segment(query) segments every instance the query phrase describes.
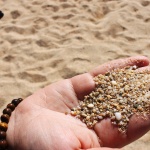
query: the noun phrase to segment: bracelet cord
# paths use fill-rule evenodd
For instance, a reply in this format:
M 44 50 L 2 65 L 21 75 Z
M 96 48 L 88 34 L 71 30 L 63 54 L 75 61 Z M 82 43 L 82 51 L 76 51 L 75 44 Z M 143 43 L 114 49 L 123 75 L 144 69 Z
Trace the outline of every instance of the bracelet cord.
M 12 113 L 18 105 L 23 99 L 21 98 L 17 98 L 19 99 L 13 99 L 7 106 L 3 111 L 3 114 L 1 115 L 0 130 L 0 150 L 8 150 L 8 144 L 6 140 L 6 134 L 8 127 L 9 120 Z

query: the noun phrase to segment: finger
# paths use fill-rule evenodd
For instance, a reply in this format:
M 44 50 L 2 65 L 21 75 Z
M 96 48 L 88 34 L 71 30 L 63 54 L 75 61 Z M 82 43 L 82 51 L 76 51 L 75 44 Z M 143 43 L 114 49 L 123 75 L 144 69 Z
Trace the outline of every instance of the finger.
M 102 65 L 97 67 L 91 71 L 91 73 L 94 77 L 95 76 L 99 74 L 103 74 L 110 71 L 115 69 L 116 68 L 124 68 L 122 67 L 137 65 L 135 66 L 141 67 L 148 66 L 149 64 L 149 59 L 147 57 L 143 56 L 133 56 L 135 57 L 131 57 L 124 59 L 122 59 L 114 60 L 108 63 L 106 63 Z
M 128 126 L 127 133 L 125 134 L 120 133 L 117 128 L 117 127 L 112 125 L 110 119 L 103 120 L 95 125 L 94 129 L 96 133 L 101 140 L 102 146 L 106 147 L 110 147 L 114 148 L 119 147 L 117 148 L 122 147 L 132 142 L 140 137 L 146 133 L 150 128 L 150 116 L 146 115 L 145 116 L 133 115 L 130 120 Z
M 127 137 L 127 144 L 128 144 L 139 138 L 144 135 L 144 134 L 150 130 L 150 115 L 149 115 L 143 114 L 145 115 L 133 115 L 130 119 L 129 126 L 128 124 Z
M 102 120 L 103 121 L 97 123 L 94 127 L 94 130 L 99 138 L 101 142 L 101 146 L 104 147 L 108 147 L 115 148 L 122 147 L 123 144 L 128 142 L 126 142 L 127 136 L 125 134 L 121 134 L 118 130 L 116 126 L 112 125 L 110 119 L 106 119 Z
M 143 56 L 135 56 L 137 57 L 132 57 L 124 59 L 120 59 L 109 62 L 104 64 L 105 65 L 100 65 L 100 66 L 94 69 L 89 73 L 84 74 L 76 76 L 72 78 L 71 77 L 71 82 L 73 86 L 73 88 L 76 94 L 78 99 L 83 99 L 84 96 L 88 94 L 94 89 L 95 85 L 93 80 L 93 76 L 95 76 L 99 74 L 103 74 L 116 68 L 122 68 L 126 66 L 131 66 L 136 65 L 140 67 L 143 67 L 149 65 L 149 61 L 147 57 Z
M 88 94 L 94 89 L 95 85 L 95 83 L 94 83 L 92 73 L 84 73 L 86 74 L 79 75 L 74 77 L 70 79 L 68 79 L 54 83 L 44 88 L 44 93 L 42 89 L 41 94 L 40 96 L 39 95 L 40 91 L 36 92 L 39 93 L 37 97 L 42 97 L 40 98 L 44 100 L 49 102 L 51 104 L 47 105 L 51 108 L 55 103 L 56 108 L 60 110 L 62 112 L 68 108 L 71 108 L 77 105 L 79 99 L 82 100 L 84 96 Z M 115 66 L 116 67 L 118 66 L 115 64 L 119 64 L 119 67 L 124 67 L 126 64 L 127 66 L 132 65 L 145 66 L 149 64 L 149 62 L 147 58 L 143 56 L 138 56 L 136 57 L 132 57 L 120 60 L 114 61 L 111 62 L 111 66 Z M 98 67 L 101 73 L 103 72 L 104 73 L 103 69 L 107 64 Z M 45 97 L 46 95 L 46 98 L 49 100 L 45 100 Z M 58 103 L 61 103 L 61 105 L 56 104 Z M 98 73 L 98 71 L 96 68 L 97 72 L 95 73 Z M 36 100 L 35 102 L 37 102 L 37 98 Z M 112 67 L 112 68 L 113 69 L 115 67 Z M 110 64 L 109 62 L 108 64 Z M 59 98 L 59 102 L 58 100 Z M 51 105 L 52 103 L 53 105 Z M 63 108 L 62 106 L 63 104 Z M 60 101 L 61 100 L 63 101 Z
M 138 67 L 137 72 L 141 72 L 142 73 L 143 72 L 150 73 L 150 66 L 146 66 L 144 67 L 139 68 Z

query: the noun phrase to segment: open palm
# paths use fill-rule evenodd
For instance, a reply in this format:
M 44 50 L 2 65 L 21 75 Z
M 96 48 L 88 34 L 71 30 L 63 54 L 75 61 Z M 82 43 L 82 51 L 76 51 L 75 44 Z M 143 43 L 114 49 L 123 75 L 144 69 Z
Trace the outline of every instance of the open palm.
M 141 119 L 143 118 L 138 118 L 134 115 L 130 120 L 128 128 L 127 135 L 123 135 L 119 133 L 116 127 L 112 126 L 110 120 L 106 119 L 96 124 L 93 130 L 88 129 L 84 123 L 77 119 L 67 114 L 69 113 L 71 108 L 77 106 L 79 101 L 83 100 L 84 96 L 90 93 L 94 89 L 95 85 L 93 79 L 93 77 L 99 74 L 103 74 L 106 72 L 116 68 L 120 68 L 131 65 L 135 65 L 139 66 L 141 71 L 149 68 L 148 66 L 149 62 L 147 58 L 142 56 L 138 56 L 125 59 L 116 60 L 105 64 L 98 67 L 91 71 L 91 72 L 76 76 L 70 79 L 63 80 L 52 84 L 38 91 L 24 100 L 16 109 L 12 115 L 10 120 L 9 127 L 7 133 L 7 139 L 9 143 L 11 150 L 77 150 L 87 149 L 92 150 L 100 150 L 108 149 L 110 148 L 103 148 L 106 147 L 116 148 L 121 147 L 133 141 L 138 138 L 144 134 L 149 130 L 150 126 L 150 120 L 147 115 L 147 121 Z

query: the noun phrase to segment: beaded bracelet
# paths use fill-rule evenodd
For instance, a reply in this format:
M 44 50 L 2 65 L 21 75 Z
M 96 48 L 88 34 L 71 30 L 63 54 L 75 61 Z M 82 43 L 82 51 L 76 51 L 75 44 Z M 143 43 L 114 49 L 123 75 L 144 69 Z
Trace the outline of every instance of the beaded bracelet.
M 2 11 L 0 11 L 0 20 L 4 15 Z
M 1 117 L 0 130 L 0 150 L 7 150 L 8 148 L 8 144 L 6 140 L 6 132 L 8 128 L 8 124 L 11 114 L 17 106 L 23 99 L 21 98 L 17 98 L 19 99 L 13 99 L 11 103 L 9 103 L 5 109 L 4 108 L 3 113 Z

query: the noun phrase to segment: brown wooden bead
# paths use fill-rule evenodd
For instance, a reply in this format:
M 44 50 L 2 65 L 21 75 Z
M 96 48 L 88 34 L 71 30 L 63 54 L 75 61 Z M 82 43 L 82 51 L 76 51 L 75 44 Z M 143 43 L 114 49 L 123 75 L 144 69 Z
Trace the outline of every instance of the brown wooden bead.
M 7 148 L 7 141 L 5 140 L 0 140 L 0 149 L 4 149 Z
M 7 115 L 11 116 L 12 110 L 9 108 L 5 108 L 3 111 L 4 114 L 9 114 Z
M 12 101 L 12 105 L 13 104 L 16 106 L 21 102 L 17 99 L 13 99 Z
M 6 139 L 6 132 L 2 131 L 0 131 L 0 141 L 2 139 Z
M 7 106 L 7 108 L 9 108 L 13 111 L 15 109 L 15 105 L 11 103 L 10 102 Z
M 3 114 L 1 117 L 1 121 L 7 123 L 9 122 L 9 118 L 10 118 L 8 114 Z
M 0 130 L 5 131 L 7 131 L 8 125 L 7 123 L 3 122 L 1 122 L 0 125 Z

